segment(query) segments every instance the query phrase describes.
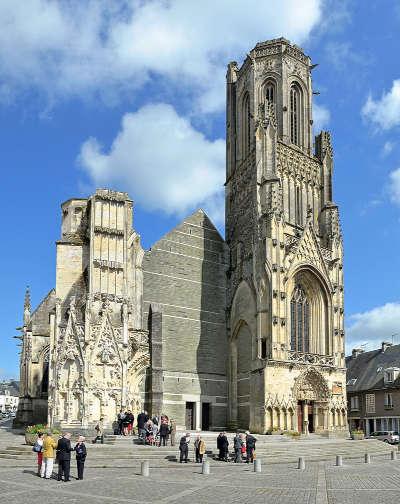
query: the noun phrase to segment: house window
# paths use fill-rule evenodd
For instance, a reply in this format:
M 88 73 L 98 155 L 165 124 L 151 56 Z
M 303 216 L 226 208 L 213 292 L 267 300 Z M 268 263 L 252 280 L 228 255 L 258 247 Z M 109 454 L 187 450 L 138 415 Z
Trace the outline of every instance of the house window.
M 309 303 L 305 293 L 301 285 L 297 285 L 292 296 L 291 303 L 291 350 L 309 353 L 309 332 L 310 310 Z
M 353 396 L 350 398 L 351 404 L 351 411 L 358 411 L 359 409 L 359 397 L 357 396 Z
M 394 381 L 394 375 L 393 371 L 386 371 L 385 374 L 385 382 L 390 383 Z
M 366 394 L 366 413 L 375 413 L 375 394 Z
M 393 407 L 393 398 L 392 393 L 385 393 L 384 398 L 384 407 L 387 409 L 392 409 Z

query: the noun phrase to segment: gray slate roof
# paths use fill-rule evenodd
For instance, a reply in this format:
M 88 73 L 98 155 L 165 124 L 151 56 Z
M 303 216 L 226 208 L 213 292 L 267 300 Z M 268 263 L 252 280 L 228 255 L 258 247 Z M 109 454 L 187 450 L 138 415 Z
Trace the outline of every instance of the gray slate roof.
M 354 385 L 347 384 L 347 392 L 355 392 L 366 391 L 372 389 L 400 388 L 400 376 L 392 383 L 388 384 L 384 384 L 384 372 L 386 368 L 396 367 L 400 368 L 400 345 L 394 345 L 387 348 L 384 352 L 380 349 L 362 353 L 355 358 L 350 356 L 346 357 L 347 375 L 347 383 L 353 378 L 357 379 Z
M 8 390 L 11 396 L 19 397 L 19 382 L 14 380 L 12 380 L 8 382 L 0 382 L 0 394 L 2 395 L 4 394 L 6 390 Z

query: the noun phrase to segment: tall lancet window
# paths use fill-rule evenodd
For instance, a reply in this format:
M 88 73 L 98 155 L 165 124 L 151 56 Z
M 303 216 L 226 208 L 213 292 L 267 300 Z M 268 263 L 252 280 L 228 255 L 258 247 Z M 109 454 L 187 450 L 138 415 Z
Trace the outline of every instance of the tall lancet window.
M 243 145 L 243 149 L 244 157 L 248 155 L 250 151 L 251 139 L 251 124 L 250 103 L 249 96 L 250 95 L 246 94 L 243 100 L 242 115 L 242 127 Z
M 291 301 L 291 349 L 294 351 L 309 353 L 310 347 L 309 335 L 310 333 L 310 306 L 304 290 L 301 285 L 297 285 L 293 293 Z
M 301 112 L 301 92 L 299 86 L 296 84 L 292 84 L 290 91 L 290 137 L 291 143 L 296 145 L 300 145 L 300 134 Z
M 265 84 L 265 103 L 268 104 L 275 103 L 275 86 L 273 82 L 269 81 Z

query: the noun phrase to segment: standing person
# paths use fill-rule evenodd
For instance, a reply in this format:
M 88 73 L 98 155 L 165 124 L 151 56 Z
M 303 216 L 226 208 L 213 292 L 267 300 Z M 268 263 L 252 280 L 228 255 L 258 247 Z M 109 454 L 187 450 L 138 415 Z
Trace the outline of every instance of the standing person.
M 160 445 L 158 446 L 166 446 L 167 444 L 167 438 L 170 431 L 168 424 L 164 422 L 162 422 L 159 428 L 160 441 Z
M 242 433 L 241 435 L 240 433 L 240 437 L 241 439 L 243 444 L 242 445 L 241 452 L 242 458 L 241 456 L 241 461 L 243 461 L 243 457 L 247 456 L 246 455 L 246 435 Z
M 48 431 L 43 441 L 43 456 L 40 476 L 43 478 L 50 479 L 53 469 L 55 455 L 55 451 L 54 451 L 57 447 L 57 443 L 52 437 L 51 431 Z
M 123 434 L 123 423 L 125 418 L 125 414 L 123 410 L 120 410 L 120 411 L 117 417 L 118 425 L 118 434 L 121 435 Z
M 95 427 L 96 435 L 95 439 L 93 441 L 94 445 L 98 440 L 102 443 L 100 444 L 103 444 L 103 434 L 104 430 L 103 421 L 104 420 L 102 416 Z
M 237 463 L 241 463 L 242 461 L 242 451 L 243 441 L 239 433 L 240 432 L 237 432 L 233 442 L 234 446 L 235 456 L 235 458 L 234 462 Z
M 225 434 L 225 432 L 220 432 L 217 438 L 217 449 L 219 450 L 219 454 L 218 458 L 222 461 L 222 460 L 227 462 L 228 458 L 228 449 L 229 443 L 227 438 Z
M 171 446 L 175 446 L 176 430 L 176 425 L 175 420 L 171 418 L 169 428 L 169 432 L 170 436 Z
M 130 421 L 129 420 L 129 416 L 128 411 L 125 411 L 123 421 L 123 435 L 126 436 L 129 434 L 129 425 Z
M 138 434 L 138 438 L 142 440 L 143 444 L 145 443 L 146 435 L 146 423 L 148 422 L 149 418 L 146 411 L 144 411 L 139 414 L 137 418 Z
M 202 463 L 204 454 L 205 454 L 206 448 L 205 442 L 202 439 L 200 435 L 198 435 L 194 444 L 195 450 L 196 463 Z
M 79 480 L 83 480 L 84 464 L 86 459 L 87 451 L 86 447 L 84 443 L 85 441 L 85 437 L 81 436 L 79 436 L 78 441 L 74 449 L 76 456 L 78 479 Z
M 64 474 L 64 482 L 70 482 L 70 469 L 71 451 L 72 451 L 70 439 L 72 434 L 68 433 L 64 433 L 63 437 L 58 441 L 57 448 L 57 453 L 59 466 L 58 473 L 58 481 L 62 481 L 62 477 Z
M 38 467 L 37 475 L 41 477 L 41 468 L 43 460 L 43 441 L 44 441 L 42 432 L 37 433 L 37 438 L 35 443 L 32 449 L 37 455 L 37 469 Z
M 134 423 L 135 417 L 131 410 L 130 413 L 130 434 L 133 435 L 134 433 Z
M 156 423 L 152 422 L 152 427 L 153 443 L 156 447 L 157 443 L 157 438 L 159 430 L 158 425 Z
M 127 433 L 128 435 L 132 435 L 133 425 L 134 420 L 134 416 L 130 410 L 129 409 L 126 415 L 127 427 Z
M 253 436 L 251 435 L 249 431 L 246 431 L 246 454 L 247 456 L 246 463 L 253 462 L 254 458 L 254 453 L 257 439 Z
M 188 457 L 190 438 L 190 433 L 186 433 L 186 435 L 182 436 L 180 440 L 179 448 L 180 452 L 180 463 L 184 462 L 187 463 L 188 461 Z

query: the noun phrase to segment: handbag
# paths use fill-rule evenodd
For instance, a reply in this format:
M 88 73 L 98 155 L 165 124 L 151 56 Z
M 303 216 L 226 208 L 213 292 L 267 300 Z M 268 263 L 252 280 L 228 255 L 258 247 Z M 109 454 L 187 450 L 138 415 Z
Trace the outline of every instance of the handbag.
M 41 445 L 37 442 L 35 442 L 34 447 L 33 445 L 32 451 L 36 453 L 39 453 L 43 451 L 43 446 Z

